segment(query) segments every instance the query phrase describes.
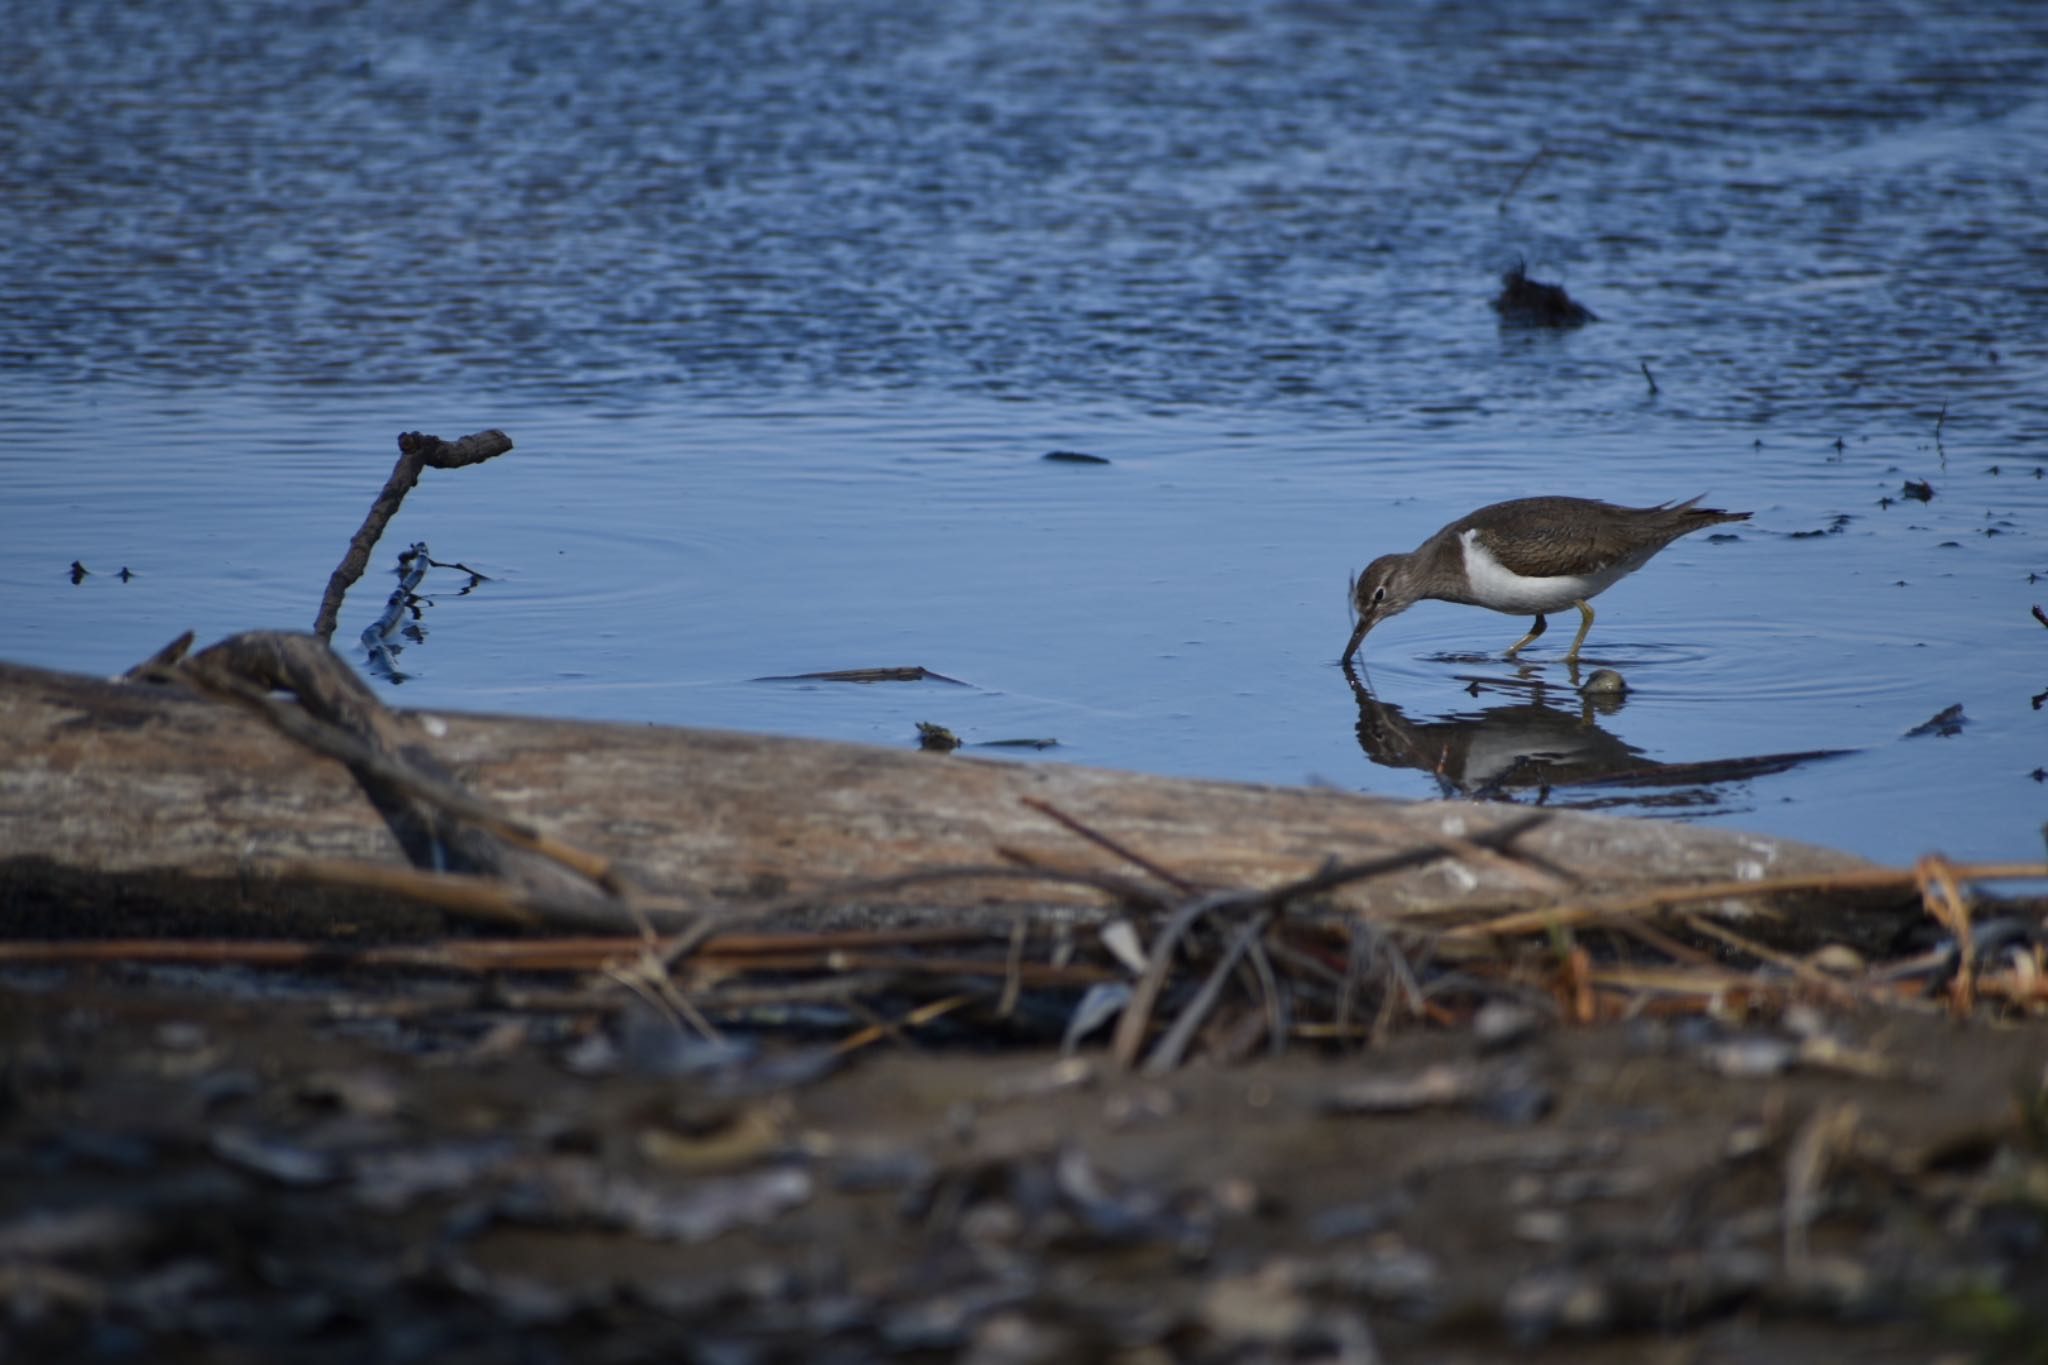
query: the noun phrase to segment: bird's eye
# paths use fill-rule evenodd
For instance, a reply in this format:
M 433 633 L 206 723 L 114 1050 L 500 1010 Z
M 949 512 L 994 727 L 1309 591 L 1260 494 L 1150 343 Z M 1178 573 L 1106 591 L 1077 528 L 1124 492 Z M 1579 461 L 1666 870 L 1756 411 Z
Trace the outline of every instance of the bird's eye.
M 1385 600 L 1387 590 L 1383 585 L 1374 590 L 1372 601 L 1377 604 Z

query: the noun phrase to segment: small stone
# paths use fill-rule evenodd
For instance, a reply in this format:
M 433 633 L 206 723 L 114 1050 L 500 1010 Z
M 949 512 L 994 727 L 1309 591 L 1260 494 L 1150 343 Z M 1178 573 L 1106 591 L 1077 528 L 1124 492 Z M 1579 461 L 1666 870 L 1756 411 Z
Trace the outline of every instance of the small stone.
M 1518 1214 L 1513 1221 L 1513 1232 L 1518 1240 L 1543 1245 L 1561 1245 L 1568 1239 L 1570 1230 L 1568 1218 L 1561 1211 L 1549 1209 L 1531 1209 Z
M 1478 1010 L 1473 1019 L 1474 1036 L 1480 1048 L 1489 1051 L 1513 1047 L 1540 1032 L 1546 1021 L 1542 1013 L 1524 1004 L 1505 1000 L 1491 1000 Z
M 1852 976 L 1862 973 L 1867 965 L 1863 956 L 1854 949 L 1844 944 L 1828 944 L 1812 952 L 1807 960 L 1810 965 L 1818 969 L 1835 975 Z

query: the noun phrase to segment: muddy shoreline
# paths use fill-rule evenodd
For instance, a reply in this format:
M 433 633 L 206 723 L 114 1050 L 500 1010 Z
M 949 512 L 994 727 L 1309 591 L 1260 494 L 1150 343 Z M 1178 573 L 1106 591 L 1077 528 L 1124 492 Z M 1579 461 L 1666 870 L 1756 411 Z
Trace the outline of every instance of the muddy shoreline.
M 1924 1359 L 1934 1347 L 1989 1352 L 2040 1339 L 2048 1293 L 2041 1126 L 2048 1031 L 1914 1018 L 1638 1021 L 1586 1031 L 1541 1027 L 1497 1050 L 1456 1034 L 1402 1036 L 1366 1053 L 1289 1056 L 1236 1067 L 1196 1064 L 1159 1080 L 1116 1074 L 1102 1060 L 937 1036 L 837 1056 L 823 1037 L 692 1044 L 646 1018 L 541 1009 L 508 985 L 105 967 L 8 972 L 0 987 L 6 1058 L 0 1253 L 10 1287 L 5 1337 L 19 1358 L 934 1360 L 1553 1360 Z M 1827 1057 L 1880 1058 L 1890 1074 L 1861 1075 Z

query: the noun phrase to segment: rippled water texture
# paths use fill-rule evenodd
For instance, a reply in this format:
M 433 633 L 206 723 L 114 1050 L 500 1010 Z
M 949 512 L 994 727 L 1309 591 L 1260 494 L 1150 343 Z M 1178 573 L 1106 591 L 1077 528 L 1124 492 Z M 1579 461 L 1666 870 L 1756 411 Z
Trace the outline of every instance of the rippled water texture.
M 910 744 L 922 719 L 974 740 L 1058 738 L 1049 755 L 1096 764 L 1418 795 L 1453 790 L 1689 815 L 1842 844 L 1884 858 L 2039 854 L 2048 634 L 2033 620 L 2048 484 L 2048 10 L 2036 4 L 1501 5 L 832 3 L 28 5 L 13 8 L 0 100 L 0 658 L 110 672 L 184 630 L 305 625 L 403 430 L 508 429 L 520 448 L 495 464 L 425 480 L 379 556 L 417 539 L 491 577 L 436 572 L 399 701 L 701 724 Z M 1755 520 L 1681 543 L 1599 601 L 1588 663 L 1620 668 L 1635 691 L 1604 711 L 1570 693 L 1557 628 L 1521 670 L 1498 658 L 1527 622 L 1426 603 L 1368 638 L 1366 694 L 1337 672 L 1346 574 L 1482 502 L 1545 491 L 1649 502 L 1703 492 Z M 1566 334 L 1505 328 L 1488 304 L 1502 271 L 1522 260 L 1601 317 Z M 968 685 L 757 683 L 761 675 L 919 663 Z M 348 643 L 380 606 L 382 578 L 350 599 Z M 1826 750 L 1838 757 L 1717 770 L 1724 761 Z M 1906 733 L 1960 702 L 1955 732 Z M 1056 448 L 1106 456 L 1107 466 L 1044 462 Z

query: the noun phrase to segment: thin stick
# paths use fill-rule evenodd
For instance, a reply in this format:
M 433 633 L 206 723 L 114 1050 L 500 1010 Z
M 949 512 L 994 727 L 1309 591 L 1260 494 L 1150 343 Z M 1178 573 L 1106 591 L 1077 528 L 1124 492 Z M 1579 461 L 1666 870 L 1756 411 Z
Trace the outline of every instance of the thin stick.
M 1266 929 L 1267 917 L 1257 916 L 1240 925 L 1193 999 L 1155 1046 L 1142 1069 L 1147 1076 L 1165 1075 L 1176 1068 L 1187 1045 L 1219 1000 L 1223 986 L 1252 943 Z M 1127 1004 L 1126 1019 L 1130 1008 Z
M 1196 886 L 1157 862 L 1135 851 L 1039 798 L 1026 797 L 1021 799 L 1022 804 L 1047 816 L 1076 834 L 1097 844 L 1113 854 L 1130 862 L 1184 895 L 1194 894 Z
M 1636 920 L 1616 921 L 1613 927 L 1621 932 L 1678 961 L 1706 967 L 1716 967 L 1720 965 L 1711 955 L 1676 940 L 1647 924 Z
M 1008 1019 L 1014 1011 L 1021 994 L 1023 953 L 1029 930 L 1028 921 L 1020 916 L 1013 924 L 1010 940 L 1005 983 L 996 1008 L 996 1018 Z
M 962 994 L 931 1002 L 917 1008 L 895 1021 L 880 1021 L 851 1035 L 834 1045 L 834 1051 L 845 1054 L 867 1046 L 886 1037 L 901 1039 L 903 1029 L 922 1025 L 973 1002 L 975 996 Z
M 538 927 L 549 920 L 528 904 L 528 890 L 506 881 L 473 875 L 426 871 L 404 866 L 328 860 L 303 860 L 279 865 L 273 870 L 280 880 L 302 880 L 328 886 L 340 886 L 397 894 L 448 914 L 501 923 Z M 260 864 L 250 870 L 262 872 Z
M 1717 899 L 1747 899 L 1787 893 L 1893 889 L 1917 890 L 1921 884 L 1917 871 L 1879 868 L 1799 875 L 1751 881 L 1727 880 L 1682 887 L 1668 887 L 1601 900 L 1514 912 L 1442 931 L 1444 939 L 1457 941 L 1538 932 L 1553 927 L 1574 927 L 1601 920 Z M 1963 882 L 2048 878 L 2048 863 L 2000 863 L 1950 866 L 1951 873 Z M 1446 907 L 1422 914 L 1457 913 L 1460 907 Z
M 1265 943 L 1265 933 L 1263 927 L 1261 933 L 1253 937 L 1247 955 L 1253 970 L 1260 982 L 1266 1013 L 1269 1055 L 1278 1056 L 1284 1048 L 1289 1031 L 1289 1012 L 1286 993 L 1282 989 Z
M 643 945 L 637 937 L 610 935 L 521 939 L 459 939 L 424 945 L 363 945 L 299 941 L 146 939 L 106 940 L 0 941 L 0 963 L 152 962 L 258 966 L 415 967 L 483 972 L 591 971 L 634 955 Z M 818 962 L 845 964 L 856 959 L 900 967 L 905 960 L 884 956 L 882 950 L 989 941 L 988 931 L 945 928 L 908 928 L 897 930 L 823 932 L 818 934 L 721 935 L 702 947 L 698 957 L 708 962 L 772 970 Z M 1042 972 L 1060 972 L 1059 983 L 1099 979 L 1105 973 L 1089 965 L 1018 964 L 1019 976 Z
M 725 908 L 707 914 L 671 939 L 662 949 L 663 962 L 672 969 L 705 942 L 731 925 L 787 914 L 810 907 L 946 881 L 979 880 L 1059 883 L 1092 887 L 1114 895 L 1124 880 L 1078 869 L 984 865 L 955 865 L 925 868 L 878 878 L 852 879 L 793 894 L 754 906 Z
M 470 435 L 452 443 L 416 432 L 398 436 L 399 458 L 360 529 L 354 535 L 342 560 L 330 576 L 312 630 L 323 642 L 331 642 L 343 598 L 350 587 L 362 577 L 377 542 L 426 467 L 457 468 L 489 459 L 513 449 L 513 441 L 501 431 L 490 430 Z
M 994 852 L 998 858 L 1017 867 L 1067 874 L 1076 880 L 1097 886 L 1132 908 L 1164 911 L 1171 902 L 1151 885 L 1114 873 L 1055 860 L 1042 853 L 1007 845 L 996 845 Z
M 1156 1002 L 1168 976 L 1179 941 L 1200 917 L 1233 898 L 1227 893 L 1212 893 L 1187 901 L 1175 911 L 1156 936 L 1148 962 L 1123 1009 L 1112 1044 L 1112 1056 L 1119 1067 L 1128 1069 L 1135 1063 Z
M 1395 854 L 1354 863 L 1326 865 L 1321 870 L 1264 892 L 1248 893 L 1248 905 L 1273 904 L 1334 890 L 1342 886 L 1454 855 L 1460 847 L 1472 846 L 1491 851 L 1501 851 L 1517 837 L 1551 820 L 1551 811 L 1531 811 L 1470 839 L 1452 837 L 1446 842 L 1433 840 Z
M 1862 998 L 1843 981 L 1800 959 L 1776 951 L 1748 939 L 1699 915 L 1686 915 L 1683 921 L 1689 929 L 1704 936 L 1723 942 L 1758 961 L 1767 963 L 1783 969 L 1841 1003 L 1855 1004 Z
M 1498 202 L 1497 210 L 1505 213 L 1508 203 L 1534 168 L 1548 155 L 1549 147 L 1543 146 L 1538 149 L 1524 164 L 1505 193 Z
M 934 975 L 1005 979 L 1013 972 L 1027 986 L 1051 985 L 1080 986 L 1119 979 L 1122 974 L 1089 964 L 1056 965 L 1047 963 L 1023 962 L 1012 966 L 1007 960 L 942 957 L 907 957 L 855 952 L 822 952 L 808 955 L 782 954 L 758 958 L 723 954 L 715 962 L 724 972 L 813 970 L 835 972 L 874 971 L 892 972 L 904 977 Z
M 1920 878 L 1923 903 L 1930 917 L 1949 930 L 1955 939 L 1958 953 L 1956 970 L 1950 996 L 1952 1009 L 1959 1016 L 1967 1016 L 1973 1005 L 1975 966 L 1971 917 L 1956 878 L 1956 869 L 1939 855 L 1927 855 L 1919 860 L 1915 869 Z

